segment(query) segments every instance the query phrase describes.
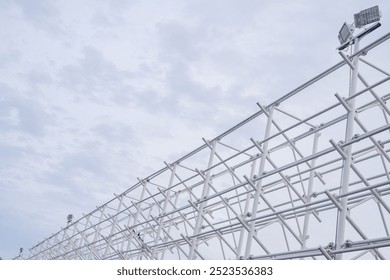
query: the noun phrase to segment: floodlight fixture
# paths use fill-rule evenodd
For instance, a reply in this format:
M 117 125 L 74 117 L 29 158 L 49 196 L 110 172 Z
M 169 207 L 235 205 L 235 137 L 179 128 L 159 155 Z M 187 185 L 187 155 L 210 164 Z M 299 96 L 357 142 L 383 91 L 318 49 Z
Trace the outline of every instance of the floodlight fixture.
M 341 44 L 343 44 L 350 40 L 353 36 L 352 37 L 354 30 L 353 25 L 349 25 L 346 23 L 344 23 L 341 28 L 338 35 L 338 38 Z
M 356 14 L 354 14 L 354 18 L 355 26 L 356 28 L 360 28 L 363 27 L 368 24 L 379 21 L 381 16 L 381 14 L 378 6 L 376 6 L 363 10 Z
M 70 214 L 67 216 L 67 222 L 68 224 L 72 222 L 73 216 L 74 215 Z

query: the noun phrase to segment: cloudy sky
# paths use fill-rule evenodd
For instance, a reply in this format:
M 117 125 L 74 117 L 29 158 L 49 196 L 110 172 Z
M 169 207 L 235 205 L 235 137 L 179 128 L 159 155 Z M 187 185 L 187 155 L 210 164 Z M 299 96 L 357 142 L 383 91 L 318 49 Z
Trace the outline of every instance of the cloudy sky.
M 163 161 L 171 162 L 202 144 L 202 138 L 211 139 L 257 110 L 256 102 L 267 104 L 339 61 L 340 57 L 335 49 L 338 45 L 337 35 L 343 21 L 352 22 L 354 13 L 377 4 L 383 12 L 382 26 L 373 37 L 378 37 L 390 31 L 390 3 L 386 1 L 344 1 L 186 0 L 81 0 L 0 0 L 0 189 L 0 257 L 11 258 L 18 254 L 20 247 L 29 248 L 66 224 L 66 215 L 72 212 L 77 219 L 112 198 L 114 193 L 120 193 L 135 183 L 138 177 L 143 178 L 164 167 Z

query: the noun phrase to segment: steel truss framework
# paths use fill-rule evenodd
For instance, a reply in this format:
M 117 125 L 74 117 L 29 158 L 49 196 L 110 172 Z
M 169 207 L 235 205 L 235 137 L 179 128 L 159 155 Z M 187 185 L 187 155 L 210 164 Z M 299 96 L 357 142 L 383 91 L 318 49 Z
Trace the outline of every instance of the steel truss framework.
M 390 259 L 390 155 L 390 109 L 385 103 L 390 98 L 389 73 L 369 61 L 369 54 L 390 37 L 389 33 L 350 55 L 340 51 L 342 61 L 267 106 L 258 103 L 259 111 L 210 141 L 204 139 L 204 145 L 146 178 L 142 179 L 125 191 L 30 249 L 26 259 L 342 259 Z M 295 97 L 309 93 L 310 98 L 317 98 L 315 86 L 330 75 L 337 75 L 342 68 L 350 81 L 347 85 L 348 92 L 333 93 L 333 103 L 314 113 L 297 112 L 297 116 L 290 113 Z M 363 66 L 370 71 L 370 83 L 365 78 Z

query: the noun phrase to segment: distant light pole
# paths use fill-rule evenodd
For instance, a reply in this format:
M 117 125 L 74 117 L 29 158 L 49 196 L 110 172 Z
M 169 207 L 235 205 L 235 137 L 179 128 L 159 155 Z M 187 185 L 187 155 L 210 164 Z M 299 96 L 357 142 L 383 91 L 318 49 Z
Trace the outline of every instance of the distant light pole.
M 70 213 L 67 217 L 67 225 L 69 225 L 72 221 L 73 219 L 73 215 L 71 214 Z
M 361 11 L 354 15 L 354 23 L 349 25 L 344 23 L 339 32 L 338 37 L 341 45 L 337 50 L 342 51 L 350 45 L 354 45 L 353 57 L 351 66 L 352 70 L 349 89 L 349 96 L 353 96 L 356 92 L 358 76 L 359 48 L 359 41 L 367 34 L 380 27 L 380 23 L 377 23 L 365 29 L 354 37 L 353 35 L 355 28 L 361 28 L 371 23 L 377 22 L 381 17 L 378 6 L 376 6 Z M 341 200 L 341 211 L 339 209 L 336 232 L 336 250 L 340 250 L 344 244 L 345 236 L 345 229 L 348 212 L 348 199 L 346 195 Z M 352 154 L 352 146 L 348 145 L 345 149 L 346 157 L 343 162 L 343 166 L 340 196 L 347 193 L 349 188 L 351 165 L 353 163 Z M 348 103 L 350 110 L 348 113 L 345 139 L 345 143 L 351 140 L 354 136 L 354 125 L 356 113 L 355 110 L 355 98 L 352 98 Z M 336 259 L 342 259 L 342 254 L 340 253 L 335 256 Z

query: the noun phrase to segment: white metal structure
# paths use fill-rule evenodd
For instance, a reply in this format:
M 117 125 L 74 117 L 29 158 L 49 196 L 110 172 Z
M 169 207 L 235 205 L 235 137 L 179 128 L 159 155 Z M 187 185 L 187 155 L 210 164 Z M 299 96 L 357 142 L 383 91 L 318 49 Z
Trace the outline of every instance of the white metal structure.
M 390 109 L 386 103 L 390 96 L 390 73 L 370 61 L 371 52 L 390 47 L 384 43 L 390 37 L 389 33 L 359 50 L 359 38 L 354 38 L 354 53 L 349 55 L 342 51 L 340 62 L 267 106 L 259 103 L 257 112 L 212 140 L 205 140 L 203 145 L 146 178 L 141 179 L 131 187 L 81 218 L 70 222 L 67 226 L 30 249 L 23 258 L 32 259 L 358 259 L 390 259 L 390 236 L 389 232 L 390 214 Z M 295 102 L 306 102 L 312 106 L 294 114 Z

